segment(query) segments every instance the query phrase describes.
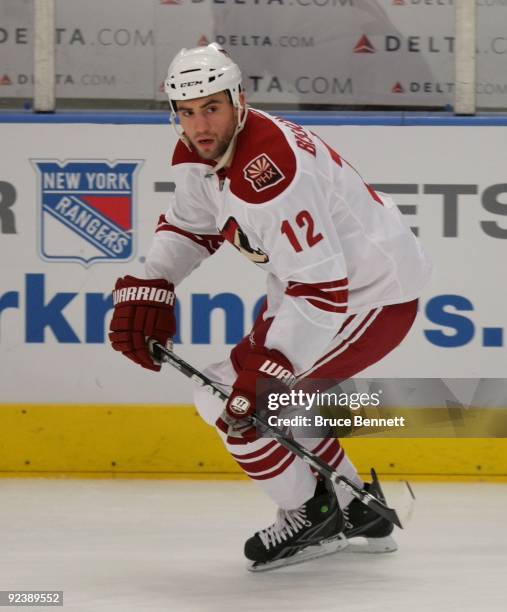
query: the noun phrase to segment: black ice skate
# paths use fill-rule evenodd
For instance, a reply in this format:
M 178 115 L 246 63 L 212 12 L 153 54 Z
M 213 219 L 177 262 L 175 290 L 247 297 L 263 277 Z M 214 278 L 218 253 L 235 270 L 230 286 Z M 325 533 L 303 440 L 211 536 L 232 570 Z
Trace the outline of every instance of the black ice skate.
M 377 553 L 392 552 L 397 550 L 397 545 L 391 534 L 394 527 L 393 523 L 381 517 L 374 511 L 357 499 L 355 499 L 343 510 L 344 522 L 344 534 L 349 540 L 348 552 L 356 552 Z M 372 495 L 385 503 L 385 498 L 376 474 L 373 468 L 371 469 L 372 483 L 365 483 L 365 489 Z
M 336 499 L 335 492 L 329 493 L 324 482 L 319 480 L 313 497 L 296 510 L 278 510 L 277 519 L 275 523 L 267 528 L 258 532 L 245 543 L 245 555 L 251 562 L 248 569 L 252 571 L 263 571 L 303 562 L 336 552 L 347 546 L 348 542 L 342 532 L 343 526 L 343 517 Z

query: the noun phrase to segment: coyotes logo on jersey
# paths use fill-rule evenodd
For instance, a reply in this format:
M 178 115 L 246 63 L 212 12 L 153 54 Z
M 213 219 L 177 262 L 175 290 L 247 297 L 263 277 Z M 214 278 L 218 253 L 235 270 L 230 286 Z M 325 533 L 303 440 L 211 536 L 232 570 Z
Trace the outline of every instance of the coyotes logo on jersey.
M 248 238 L 238 224 L 235 218 L 231 216 L 228 219 L 220 232 L 226 239 L 229 242 L 243 254 L 253 262 L 257 264 L 263 264 L 269 261 L 268 255 L 258 248 L 254 250 L 251 246 Z
M 243 170 L 244 176 L 251 184 L 255 191 L 259 192 L 277 184 L 283 180 L 286 177 L 276 165 L 266 154 L 262 153 L 248 163 Z

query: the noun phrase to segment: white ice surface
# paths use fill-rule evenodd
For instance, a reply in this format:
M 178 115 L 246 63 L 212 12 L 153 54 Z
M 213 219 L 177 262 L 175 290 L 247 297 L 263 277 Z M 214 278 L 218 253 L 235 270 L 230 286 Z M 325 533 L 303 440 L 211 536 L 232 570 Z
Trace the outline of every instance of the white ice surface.
M 507 611 L 507 484 L 414 484 L 418 499 L 414 517 L 405 530 L 395 533 L 401 550 L 387 555 L 364 555 L 340 553 L 308 563 L 261 574 L 247 573 L 242 553 L 244 539 L 274 520 L 274 507 L 251 482 L 106 480 L 0 480 L 0 590 L 64 589 L 64 610 L 84 612 L 105 611 L 138 612 L 149 611 L 202 612 L 256 611 L 279 612 L 338 612 Z M 394 502 L 400 485 L 387 482 L 384 487 Z

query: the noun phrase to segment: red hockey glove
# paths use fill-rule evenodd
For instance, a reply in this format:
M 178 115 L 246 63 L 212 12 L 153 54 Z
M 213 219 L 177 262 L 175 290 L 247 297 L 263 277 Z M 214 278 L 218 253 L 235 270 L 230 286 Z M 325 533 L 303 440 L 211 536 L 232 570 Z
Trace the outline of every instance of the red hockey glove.
M 253 424 L 250 418 L 239 419 L 230 417 L 224 409 L 216 424 L 217 427 L 227 435 L 226 442 L 232 445 L 243 445 L 249 442 L 252 442 L 258 439 L 257 429 Z
M 117 279 L 113 293 L 114 312 L 110 327 L 109 338 L 113 348 L 140 365 L 150 370 L 159 371 L 161 366 L 151 355 L 148 348 L 147 339 L 152 338 L 166 346 L 176 332 L 176 324 L 174 314 L 174 306 L 175 300 L 174 285 L 163 279 L 140 279 L 130 276 Z
M 275 379 L 284 390 L 290 387 L 295 381 L 293 366 L 281 352 L 261 347 L 256 347 L 251 350 L 246 358 L 243 369 L 239 373 L 233 385 L 233 389 L 226 406 L 226 412 L 229 417 L 235 419 L 244 419 L 250 416 L 255 412 L 256 396 L 256 380 L 260 378 Z

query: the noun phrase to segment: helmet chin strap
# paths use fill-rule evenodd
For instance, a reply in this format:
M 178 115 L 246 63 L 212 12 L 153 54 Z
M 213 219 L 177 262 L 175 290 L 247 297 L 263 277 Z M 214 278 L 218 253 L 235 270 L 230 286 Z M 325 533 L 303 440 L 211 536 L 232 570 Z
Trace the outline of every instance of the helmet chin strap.
M 232 137 L 226 150 L 215 166 L 206 173 L 206 177 L 209 177 L 216 173 L 227 165 L 230 160 L 236 141 L 238 134 L 243 128 L 245 124 L 248 112 L 248 107 L 240 105 L 238 107 L 238 122 Z
M 175 132 L 178 139 L 182 141 L 189 150 L 192 151 L 192 147 L 190 142 L 186 136 L 182 128 L 177 123 L 177 116 L 175 111 L 171 108 L 169 120 Z

